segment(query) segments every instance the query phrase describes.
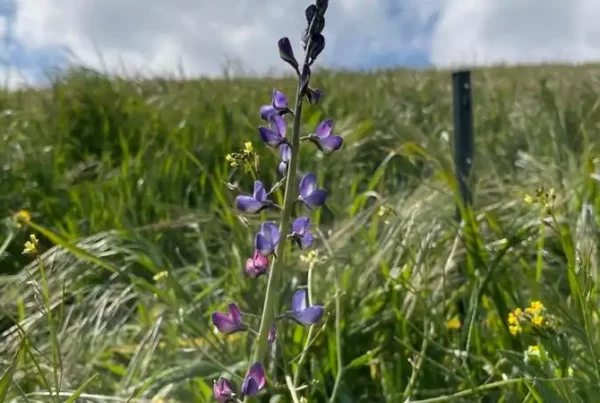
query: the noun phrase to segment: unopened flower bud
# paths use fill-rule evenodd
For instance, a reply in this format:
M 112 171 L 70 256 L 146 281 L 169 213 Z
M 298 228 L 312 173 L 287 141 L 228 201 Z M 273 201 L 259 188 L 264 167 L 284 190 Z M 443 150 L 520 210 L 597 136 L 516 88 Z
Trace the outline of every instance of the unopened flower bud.
M 311 41 L 309 52 L 310 60 L 309 64 L 312 64 L 323 50 L 325 47 L 325 38 L 320 34 L 314 34 Z
M 295 69 L 298 69 L 299 65 L 294 55 L 292 45 L 287 37 L 283 37 L 278 41 L 278 45 L 280 58 L 289 64 Z
M 316 0 L 316 2 L 315 3 L 319 13 L 322 15 L 325 13 L 328 7 L 329 0 Z
M 306 21 L 307 19 L 307 24 L 311 25 L 310 24 L 317 13 L 317 6 L 313 4 L 313 5 L 308 6 L 305 11 Z

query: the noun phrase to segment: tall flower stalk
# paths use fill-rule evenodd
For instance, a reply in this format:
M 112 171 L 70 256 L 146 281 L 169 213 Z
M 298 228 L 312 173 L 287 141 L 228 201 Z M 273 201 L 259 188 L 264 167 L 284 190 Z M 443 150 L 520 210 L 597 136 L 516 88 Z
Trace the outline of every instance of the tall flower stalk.
M 301 43 L 305 53 L 303 64 L 298 64 L 288 37 L 281 38 L 278 43 L 280 57 L 293 68 L 298 77 L 295 102 L 290 110 L 287 98 L 281 91 L 272 90 L 271 103 L 260 108 L 260 116 L 269 125 L 259 127 L 259 137 L 267 147 L 277 151 L 281 159 L 278 170 L 284 177 L 277 187 L 285 182 L 284 196 L 279 225 L 271 221 L 264 222 L 256 233 L 253 253 L 246 263 L 246 271 L 250 279 L 256 280 L 263 274 L 268 274 L 263 307 L 258 332 L 253 331 L 250 325 L 242 321 L 242 314 L 234 303 L 229 303 L 229 314 L 217 312 L 213 314 L 213 322 L 218 331 L 225 334 L 249 330 L 256 334 L 251 364 L 240 390 L 245 402 L 268 386 L 264 365 L 267 349 L 275 342 L 278 320 L 288 319 L 288 323 L 304 326 L 312 326 L 320 320 L 324 313 L 324 307 L 307 300 L 307 292 L 302 289 L 296 291 L 291 302 L 291 308 L 278 315 L 276 311 L 282 282 L 281 274 L 286 244 L 294 245 L 303 250 L 312 247 L 314 239 L 310 227 L 310 217 L 293 217 L 295 203 L 302 203 L 307 210 L 311 211 L 324 205 L 328 194 L 327 190 L 318 188 L 315 174 L 307 173 L 297 182 L 301 140 L 307 140 L 323 153 L 328 154 L 341 148 L 343 141 L 341 137 L 333 134 L 333 121 L 328 119 L 320 123 L 312 134 L 301 136 L 301 123 L 303 100 L 307 99 L 310 104 L 317 104 L 322 96 L 321 90 L 310 88 L 311 67 L 325 47 L 325 39 L 322 34 L 325 24 L 325 14 L 329 0 L 317 0 L 305 9 L 307 28 L 302 32 Z M 269 194 L 261 181 L 255 180 L 252 195 L 239 195 L 236 199 L 236 209 L 247 214 L 257 214 L 264 210 L 279 207 L 268 200 Z M 218 401 L 228 402 L 238 400 L 231 382 L 223 377 L 215 381 L 214 396 Z M 293 116 L 291 136 L 287 137 L 286 116 Z M 228 161 L 239 162 L 233 157 L 228 157 Z

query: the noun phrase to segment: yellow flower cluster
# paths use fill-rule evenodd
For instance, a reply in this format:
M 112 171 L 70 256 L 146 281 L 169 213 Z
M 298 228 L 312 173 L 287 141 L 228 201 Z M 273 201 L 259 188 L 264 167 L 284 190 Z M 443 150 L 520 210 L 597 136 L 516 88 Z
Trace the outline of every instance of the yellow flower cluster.
M 529 306 L 524 311 L 520 308 L 517 308 L 510 312 L 508 316 L 509 330 L 512 335 L 517 335 L 522 332 L 522 325 L 528 321 L 535 327 L 540 328 L 547 324 L 547 317 L 544 316 L 545 312 L 544 305 L 539 301 L 532 301 Z
M 314 249 L 309 251 L 306 255 L 301 255 L 300 258 L 301 261 L 306 263 L 309 265 L 315 265 L 318 261 L 318 254 L 317 250 Z
M 231 167 L 237 167 L 241 165 L 252 160 L 254 155 L 254 151 L 253 146 L 251 142 L 245 142 L 244 148 L 241 152 L 228 154 L 226 157 L 226 161 L 228 162 Z
M 31 219 L 31 215 L 29 211 L 25 210 L 21 210 L 14 214 L 15 225 L 18 229 L 19 228 L 24 224 L 25 224 L 29 223 Z
M 36 234 L 31 234 L 28 241 L 24 244 L 24 247 L 23 254 L 35 254 L 37 251 L 37 246 L 39 242 L 35 235 Z
M 456 316 L 446 322 L 446 326 L 448 329 L 455 330 L 460 329 L 462 325 L 460 320 L 458 316 Z

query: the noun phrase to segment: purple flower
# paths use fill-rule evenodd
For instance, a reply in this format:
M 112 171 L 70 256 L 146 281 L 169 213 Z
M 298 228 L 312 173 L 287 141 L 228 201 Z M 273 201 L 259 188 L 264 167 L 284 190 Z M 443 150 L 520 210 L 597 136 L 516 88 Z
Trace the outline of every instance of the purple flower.
M 247 259 L 245 271 L 253 279 L 257 278 L 261 275 L 266 273 L 268 269 L 268 264 L 269 262 L 267 257 L 263 256 L 257 251 L 255 249 L 253 256 Z
M 273 206 L 273 203 L 267 199 L 267 195 L 266 191 L 262 182 L 258 180 L 254 182 L 253 196 L 242 195 L 236 196 L 236 205 L 239 210 L 245 213 L 254 214 L 259 212 L 266 208 Z
M 332 135 L 333 127 L 333 120 L 327 119 L 318 124 L 315 130 L 315 133 L 310 135 L 309 139 L 323 152 L 328 154 L 339 149 L 343 145 L 343 141 L 342 136 Z
M 223 403 L 228 402 L 234 395 L 232 385 L 229 380 L 221 376 L 218 380 L 213 383 L 213 396 L 218 402 Z
M 271 345 L 276 339 L 276 329 L 274 324 L 272 324 L 268 336 L 268 344 Z
M 281 175 L 285 175 L 289 162 L 291 158 L 291 149 L 289 145 L 287 144 L 282 144 L 279 148 L 281 161 L 278 168 Z
M 307 306 L 307 295 L 306 290 L 300 288 L 294 295 L 292 299 L 292 311 L 287 312 L 287 316 L 302 325 L 307 326 L 317 323 L 321 318 L 324 312 L 324 307 L 320 305 Z
M 275 149 L 281 145 L 287 143 L 287 140 L 285 139 L 286 131 L 286 125 L 285 121 L 281 115 L 277 114 L 273 114 L 268 117 L 270 128 L 262 126 L 259 127 L 259 133 L 262 141 L 268 146 Z
M 305 217 L 298 217 L 292 224 L 292 232 L 291 236 L 293 241 L 297 243 L 298 247 L 301 249 L 305 249 L 309 248 L 312 244 L 313 240 L 313 235 L 310 231 L 310 222 L 309 218 Z
M 285 95 L 281 92 L 277 90 L 272 90 L 272 99 L 270 105 L 265 105 L 261 106 L 260 110 L 261 118 L 267 121 L 269 117 L 274 114 L 279 114 L 281 115 L 289 112 L 288 105 L 288 101 Z
M 316 59 L 323 50 L 325 47 L 325 38 L 319 33 L 313 35 L 309 52 L 310 54 L 310 59 L 309 64 L 313 64 Z
M 327 198 L 327 190 L 323 189 L 317 189 L 317 179 L 315 174 L 310 173 L 303 176 L 300 181 L 299 186 L 299 200 L 301 201 L 310 209 L 314 207 L 319 207 L 324 205 Z
M 266 379 L 265 375 L 264 370 L 261 363 L 255 362 L 249 369 L 242 384 L 241 389 L 243 394 L 249 396 L 255 396 L 259 391 L 265 387 L 266 383 Z
M 213 323 L 218 330 L 220 332 L 224 334 L 231 334 L 237 332 L 246 330 L 246 326 L 242 322 L 242 316 L 240 311 L 238 307 L 235 303 L 230 303 L 228 307 L 228 313 L 218 312 L 214 312 L 212 315 L 212 319 Z
M 307 87 L 306 91 L 306 95 L 307 99 L 311 105 L 317 105 L 323 95 L 323 92 L 319 89 L 314 90 L 309 87 Z
M 259 252 L 259 254 L 266 257 L 274 252 L 280 238 L 280 233 L 277 224 L 271 221 L 267 221 L 262 224 L 260 231 L 256 234 L 255 241 L 255 250 Z

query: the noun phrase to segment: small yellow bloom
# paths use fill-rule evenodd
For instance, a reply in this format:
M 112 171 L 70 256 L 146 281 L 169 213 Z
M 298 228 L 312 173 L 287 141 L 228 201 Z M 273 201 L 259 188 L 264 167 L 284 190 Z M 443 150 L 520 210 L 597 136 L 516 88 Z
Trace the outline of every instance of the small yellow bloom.
M 519 317 L 522 316 L 523 312 L 521 308 L 517 308 L 508 314 L 508 323 L 511 325 L 518 325 L 519 323 Z
M 460 329 L 462 324 L 461 323 L 460 319 L 456 316 L 446 322 L 446 327 L 449 329 L 454 329 L 452 330 L 459 329 Z
M 309 265 L 313 265 L 317 263 L 318 259 L 318 254 L 317 250 L 312 249 L 314 250 L 309 251 L 306 255 L 301 255 L 300 258 L 301 261 L 306 263 Z
M 531 321 L 534 326 L 540 327 L 542 326 L 544 322 L 544 318 L 543 317 L 539 315 L 535 315 L 532 319 Z
M 538 345 L 530 345 L 527 350 L 526 353 L 527 356 L 534 356 L 539 358 L 541 354 L 540 346 Z
M 530 307 L 526 308 L 526 312 L 532 315 L 536 315 L 544 308 L 543 304 L 539 301 L 533 301 L 530 303 Z
M 509 328 L 510 333 L 514 336 L 518 335 L 521 331 L 522 330 L 520 325 L 510 325 Z
M 23 225 L 21 224 L 26 224 L 30 222 L 31 218 L 31 215 L 29 211 L 25 210 L 19 210 L 14 216 L 16 221 L 16 225 L 18 229 L 19 228 Z
M 153 276 L 153 278 L 155 281 L 159 281 L 167 277 L 168 276 L 168 272 L 166 271 L 162 271 Z
M 253 152 L 253 146 L 251 142 L 245 142 L 244 149 L 244 153 L 247 154 L 252 154 Z
M 36 234 L 31 234 L 29 238 L 31 239 L 25 243 L 24 246 L 23 254 L 31 254 L 36 253 L 37 249 L 37 246 L 39 242 L 35 235 Z
M 532 196 L 528 195 L 525 195 L 524 200 L 525 203 L 528 204 L 533 204 L 534 200 Z

